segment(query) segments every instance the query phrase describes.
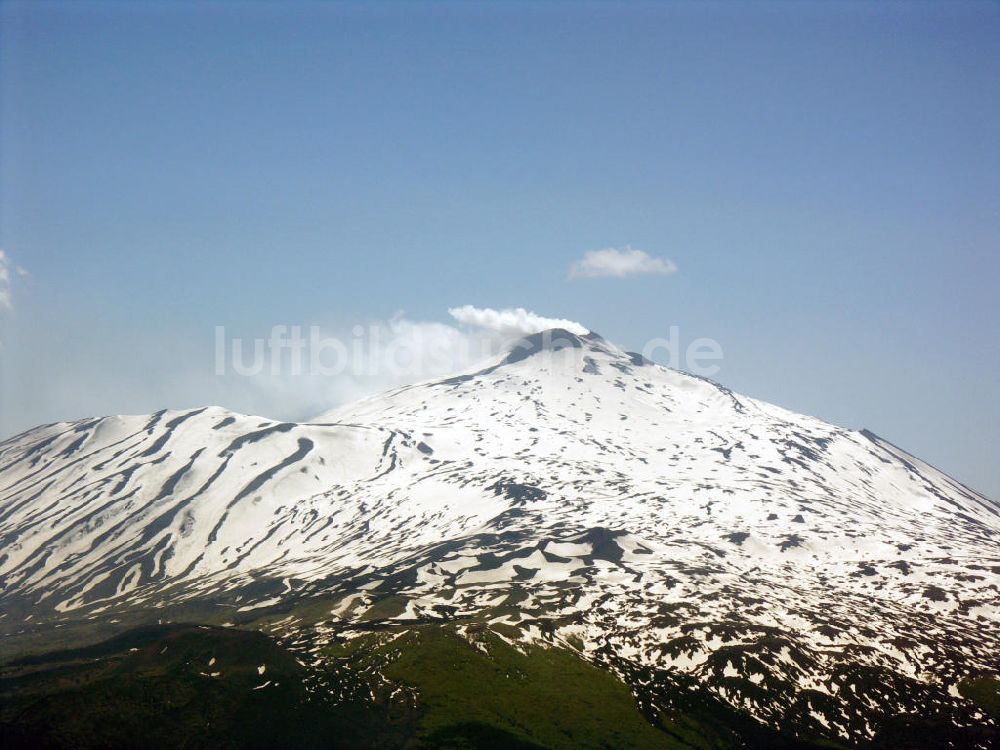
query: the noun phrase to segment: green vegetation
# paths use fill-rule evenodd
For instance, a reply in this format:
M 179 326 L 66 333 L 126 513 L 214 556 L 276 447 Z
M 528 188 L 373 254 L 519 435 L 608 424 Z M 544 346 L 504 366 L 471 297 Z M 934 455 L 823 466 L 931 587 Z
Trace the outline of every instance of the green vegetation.
M 812 742 L 770 729 L 701 690 L 650 676 L 632 675 L 657 691 L 656 705 L 674 707 L 665 713 L 637 703 L 627 687 L 612 674 L 584 661 L 575 649 L 512 644 L 516 626 L 473 623 L 403 625 L 370 621 L 370 632 L 328 647 L 326 666 L 311 674 L 283 647 L 259 631 L 201 625 L 170 625 L 135 629 L 101 643 L 10 662 L 0 668 L 0 748 L 322 748 L 436 750 L 508 748 L 514 750 L 627 749 L 704 750 L 844 747 L 818 738 Z M 946 718 L 901 715 L 887 719 L 872 747 L 884 750 L 990 745 L 997 735 L 987 727 L 958 730 Z M 996 716 L 1000 698 L 1000 679 L 982 676 L 961 683 L 962 694 Z M 384 600 L 372 606 L 394 612 L 400 602 Z M 305 687 L 307 677 L 318 687 L 311 694 Z
M 644 719 L 627 688 L 612 675 L 586 663 L 566 649 L 528 647 L 522 652 L 485 627 L 469 626 L 467 637 L 460 636 L 453 627 L 426 626 L 412 629 L 393 642 L 379 646 L 379 651 L 399 653 L 383 671 L 387 678 L 415 688 L 425 712 L 420 722 L 421 736 L 430 747 L 492 747 L 490 737 L 503 739 L 497 747 L 511 747 L 514 739 L 522 747 L 573 748 L 683 748 Z
M 174 625 L 138 629 L 96 645 L 9 663 L 0 672 L 0 744 L 5 748 L 176 748 L 508 748 L 526 750 L 570 748 L 687 748 L 646 721 L 626 687 L 611 675 L 585 662 L 569 649 L 516 648 L 484 626 L 472 625 L 461 635 L 455 626 L 424 625 L 409 629 L 374 626 L 374 632 L 330 648 L 331 665 L 324 691 L 341 696 L 333 701 L 310 696 L 302 685 L 306 670 L 286 651 L 262 633 L 231 628 Z
M 404 735 L 392 736 L 397 727 L 385 724 L 377 708 L 347 703 L 334 712 L 309 699 L 301 681 L 305 673 L 290 654 L 261 633 L 228 628 L 176 626 L 144 629 L 95 647 L 63 652 L 6 666 L 0 678 L 0 746 L 6 748 L 363 748 L 385 740 L 398 747 Z
M 958 689 L 962 696 L 971 700 L 987 713 L 994 717 L 1000 718 L 1000 678 L 990 675 L 981 675 L 976 677 L 966 679 L 959 684 Z
M 408 601 L 405 597 L 399 596 L 389 596 L 376 602 L 363 613 L 360 619 L 363 621 L 373 621 L 390 619 L 401 615 L 406 609 Z

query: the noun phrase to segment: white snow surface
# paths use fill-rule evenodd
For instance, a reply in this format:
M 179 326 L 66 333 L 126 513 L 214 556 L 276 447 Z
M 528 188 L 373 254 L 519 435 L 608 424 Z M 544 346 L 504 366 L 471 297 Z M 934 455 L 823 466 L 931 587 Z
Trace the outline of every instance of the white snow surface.
M 388 592 L 407 600 L 399 621 L 492 614 L 533 634 L 546 618 L 583 643 L 582 652 L 635 682 L 643 669 L 684 676 L 710 686 L 724 699 L 770 721 L 779 707 L 749 698 L 761 680 L 780 679 L 809 700 L 801 712 L 844 735 L 865 735 L 844 718 L 838 669 L 860 663 L 949 691 L 964 674 L 990 668 L 1000 650 L 1000 506 L 873 434 L 845 429 L 737 394 L 717 384 L 643 361 L 596 336 L 552 331 L 532 336 L 490 366 L 442 380 L 408 386 L 324 414 L 309 423 L 282 423 L 212 407 L 142 416 L 116 416 L 42 426 L 0 443 L 0 607 L 3 632 L 16 632 L 30 614 L 67 618 L 202 599 L 245 612 L 308 596 L 344 596 L 332 619 L 347 623 Z M 293 617 L 283 632 L 292 640 L 322 637 L 296 628 Z M 494 609 L 515 590 L 518 601 L 499 614 Z

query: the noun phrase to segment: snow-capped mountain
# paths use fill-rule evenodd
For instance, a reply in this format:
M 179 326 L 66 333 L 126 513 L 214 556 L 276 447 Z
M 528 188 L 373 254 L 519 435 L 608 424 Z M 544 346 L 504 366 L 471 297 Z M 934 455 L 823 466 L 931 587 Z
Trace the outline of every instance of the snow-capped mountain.
M 661 367 L 617 348 L 600 337 L 553 330 L 530 336 L 489 366 L 438 381 L 404 387 L 322 415 L 309 423 L 280 423 L 212 408 L 44 425 L 0 444 L 0 636 L 94 618 L 110 621 L 127 613 L 169 618 L 179 608 L 212 607 L 233 621 L 275 612 L 267 627 L 305 657 L 320 659 L 323 644 L 375 619 L 402 623 L 471 617 L 506 625 L 512 640 L 571 645 L 588 660 L 619 674 L 644 706 L 662 709 L 663 685 L 706 688 L 720 700 L 772 726 L 791 720 L 817 735 L 863 743 L 886 715 L 909 712 L 946 717 L 958 726 L 992 722 L 955 689 L 960 679 L 997 668 L 1000 649 L 1000 506 L 871 433 L 844 429 L 743 396 L 712 382 Z M 297 615 L 296 602 L 333 601 L 319 619 Z

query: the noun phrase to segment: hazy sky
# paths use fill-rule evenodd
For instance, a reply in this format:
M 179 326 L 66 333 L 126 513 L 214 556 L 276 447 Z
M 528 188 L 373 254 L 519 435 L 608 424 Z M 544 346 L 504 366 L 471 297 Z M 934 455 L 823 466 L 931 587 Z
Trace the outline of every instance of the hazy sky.
M 265 336 L 276 323 L 348 331 L 353 324 L 384 321 L 391 336 L 417 328 L 450 340 L 465 328 L 447 314 L 455 306 L 525 309 L 578 322 L 633 350 L 678 325 L 682 341 L 714 337 L 726 353 L 717 379 L 744 393 L 851 427 L 867 427 L 995 498 L 1000 498 L 1000 313 L 1000 3 L 533 3 L 241 4 L 3 2 L 0 11 L 0 431 L 2 437 L 44 421 L 214 403 L 278 417 L 302 416 L 385 384 L 379 378 L 235 381 L 214 375 L 214 326 L 247 336 Z M 583 254 L 611 248 L 623 251 L 605 258 Z

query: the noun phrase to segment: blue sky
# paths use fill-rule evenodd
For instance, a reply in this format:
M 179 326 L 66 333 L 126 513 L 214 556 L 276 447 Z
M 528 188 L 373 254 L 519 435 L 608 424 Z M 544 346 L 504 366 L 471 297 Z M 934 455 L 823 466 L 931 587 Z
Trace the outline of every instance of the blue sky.
M 0 431 L 4 436 L 43 421 L 216 402 L 244 410 L 283 410 L 282 392 L 263 401 L 212 379 L 214 326 L 262 337 L 273 324 L 342 326 L 404 314 L 414 321 L 450 323 L 449 306 L 525 307 L 542 315 L 573 319 L 632 349 L 678 325 L 683 341 L 712 336 L 726 352 L 718 379 L 739 391 L 847 426 L 869 428 L 997 499 L 1000 495 L 1000 413 L 997 291 L 1000 269 L 1000 7 L 994 3 L 525 3 L 241 4 L 0 3 L 0 243 L 8 262 L 10 309 L 0 310 Z M 569 267 L 587 251 L 628 246 L 677 264 L 673 274 L 568 279 Z M 335 388 L 318 400 L 345 397 Z

